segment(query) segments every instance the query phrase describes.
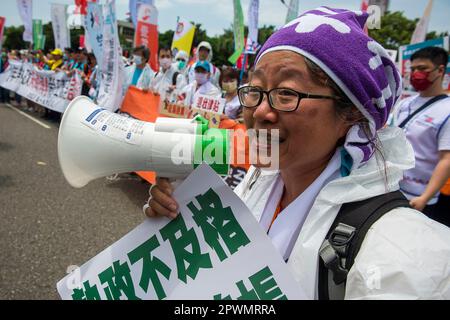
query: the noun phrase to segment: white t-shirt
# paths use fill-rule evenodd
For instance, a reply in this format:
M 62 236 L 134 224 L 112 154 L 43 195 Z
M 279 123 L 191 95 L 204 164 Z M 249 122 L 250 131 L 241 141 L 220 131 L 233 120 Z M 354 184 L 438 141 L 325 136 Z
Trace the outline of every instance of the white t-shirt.
M 429 182 L 435 168 L 439 160 L 439 151 L 450 150 L 450 98 L 446 98 L 434 103 L 408 121 L 408 122 L 403 128 L 407 138 L 413 147 L 415 154 L 415 168 L 408 170 L 404 172 L 404 178 L 400 183 L 400 187 L 405 196 L 409 199 L 419 196 L 424 192 Z M 418 95 L 403 99 L 393 113 L 392 122 L 393 126 L 398 126 L 411 114 L 431 99 L 432 97 L 423 98 Z M 437 203 L 438 193 L 428 202 L 429 205 Z

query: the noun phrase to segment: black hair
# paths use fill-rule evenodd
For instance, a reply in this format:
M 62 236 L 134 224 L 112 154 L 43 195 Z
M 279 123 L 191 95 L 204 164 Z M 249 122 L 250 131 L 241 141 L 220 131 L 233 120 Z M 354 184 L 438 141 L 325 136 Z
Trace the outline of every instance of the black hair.
M 143 46 L 136 47 L 133 49 L 133 53 L 142 52 L 142 54 L 144 58 L 148 62 L 150 58 L 150 51 L 146 46 L 142 45 Z
M 410 60 L 412 61 L 416 59 L 427 59 L 431 61 L 434 65 L 438 66 L 442 65 L 446 66 L 448 62 L 448 53 L 445 49 L 438 47 L 426 47 L 417 51 L 412 55 Z
M 239 81 L 239 71 L 236 69 L 232 67 L 227 66 L 223 66 L 221 69 L 221 75 L 220 73 L 219 83 L 221 87 L 224 79 L 235 79 Z
M 170 48 L 166 46 L 161 46 L 163 47 L 160 47 L 158 51 L 158 55 L 162 52 L 160 51 L 165 51 L 170 52 L 170 55 L 173 56 L 173 54 L 171 48 Z

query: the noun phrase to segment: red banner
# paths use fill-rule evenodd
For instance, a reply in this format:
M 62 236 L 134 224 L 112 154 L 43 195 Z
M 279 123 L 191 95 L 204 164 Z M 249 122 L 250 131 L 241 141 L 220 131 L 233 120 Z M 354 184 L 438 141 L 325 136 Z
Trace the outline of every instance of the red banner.
M 158 13 L 155 6 L 144 4 L 139 5 L 138 20 L 135 35 L 135 46 L 144 45 L 150 49 L 150 58 L 149 63 L 151 67 L 154 71 L 159 71 L 158 54 L 158 36 L 157 21 Z
M 0 17 L 0 49 L 2 48 L 3 34 L 5 22 L 5 19 L 6 21 L 5 17 Z
M 77 7 L 77 9 L 76 14 L 87 15 L 87 0 L 75 0 L 75 4 Z M 96 1 L 92 1 L 90 2 L 94 2 Z

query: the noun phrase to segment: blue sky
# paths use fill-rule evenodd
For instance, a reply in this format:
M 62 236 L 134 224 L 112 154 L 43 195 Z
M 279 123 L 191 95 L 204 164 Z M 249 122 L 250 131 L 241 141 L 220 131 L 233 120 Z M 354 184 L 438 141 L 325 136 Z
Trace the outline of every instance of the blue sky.
M 233 0 L 154 0 L 159 12 L 159 24 L 160 32 L 175 28 L 177 16 L 202 24 L 209 36 L 221 34 L 224 28 L 230 28 L 233 18 Z M 284 22 L 287 10 L 279 0 L 260 0 L 260 25 L 270 25 L 281 26 Z M 450 0 L 434 0 L 433 8 L 429 27 L 429 31 L 450 32 Z M 421 17 L 429 0 L 390 0 L 390 11 L 402 11 L 409 19 Z M 300 12 L 324 5 L 335 7 L 343 7 L 353 10 L 360 10 L 361 0 L 300 0 Z M 33 18 L 42 19 L 46 22 L 50 20 L 50 3 L 58 3 L 73 4 L 74 0 L 33 0 Z M 1 0 L 1 6 L 0 15 L 6 17 L 6 25 L 22 25 L 15 0 Z M 125 19 L 128 11 L 128 0 L 115 0 L 119 19 Z M 246 22 L 246 14 L 250 0 L 241 0 Z

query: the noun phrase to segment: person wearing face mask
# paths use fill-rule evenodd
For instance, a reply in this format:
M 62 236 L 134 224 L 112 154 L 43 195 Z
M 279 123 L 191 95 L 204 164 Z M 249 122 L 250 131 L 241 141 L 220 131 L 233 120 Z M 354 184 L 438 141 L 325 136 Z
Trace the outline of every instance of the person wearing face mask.
M 154 93 L 160 95 L 162 100 L 168 99 L 172 103 L 176 101 L 177 94 L 182 88 L 186 86 L 186 81 L 184 75 L 180 73 L 177 69 L 172 63 L 172 52 L 170 48 L 166 47 L 161 47 L 159 50 L 159 59 L 160 69 L 159 71 L 152 80 L 151 87 Z
M 392 125 L 401 127 L 404 131 L 415 152 L 415 167 L 404 172 L 404 177 L 400 184 L 401 190 L 410 201 L 410 205 L 433 219 L 450 226 L 450 207 L 443 210 L 438 210 L 436 205 L 439 195 L 439 191 L 450 177 L 450 100 L 444 92 L 442 85 L 448 60 L 448 54 L 444 49 L 436 47 L 426 47 L 414 53 L 411 58 L 411 84 L 419 94 L 408 98 L 401 101 L 392 116 Z
M 223 97 L 226 100 L 224 112 L 227 118 L 232 119 L 237 119 L 241 117 L 242 109 L 237 93 L 239 77 L 238 71 L 230 67 L 224 67 L 221 72 L 220 85 L 222 89 L 223 93 Z
M 251 166 L 244 179 L 234 190 L 252 213 L 285 261 L 295 280 L 292 284 L 302 290 L 306 299 L 450 299 L 450 229 L 408 206 L 408 201 L 398 190 L 403 171 L 414 166 L 413 149 L 400 128 L 385 126 L 391 110 L 400 97 L 402 85 L 400 73 L 384 48 L 362 31 L 368 18 L 368 13 L 326 7 L 321 7 L 306 12 L 275 32 L 259 50 L 249 84 L 238 89 L 238 95 L 242 105 L 247 127 L 254 129 L 259 138 L 251 147 L 254 151 L 265 151 L 277 146 L 279 151 L 272 161 L 278 161 L 278 170 L 266 168 L 258 161 Z M 170 181 L 160 176 L 150 190 L 150 197 L 143 209 L 148 218 L 164 216 L 174 219 L 178 216 L 180 207 L 186 205 L 188 199 L 175 199 Z M 263 139 L 266 133 L 278 135 L 276 139 Z
M 194 66 L 195 76 L 194 78 L 195 80 L 183 88 L 180 93 L 178 97 L 178 103 L 181 103 L 188 107 L 192 106 L 195 100 L 196 95 L 200 94 L 205 95 L 217 97 L 221 97 L 221 92 L 218 87 L 211 83 L 210 79 L 211 75 L 209 62 L 205 61 L 198 61 Z
M 124 69 L 125 75 L 125 79 L 123 88 L 125 93 L 130 85 L 132 85 L 144 91 L 149 91 L 151 86 L 151 82 L 155 74 L 148 64 L 150 56 L 150 51 L 146 46 L 141 46 L 133 49 L 133 54 L 132 59 L 134 63 Z
M 181 74 L 186 75 L 187 65 L 188 67 L 189 56 L 185 51 L 181 50 L 177 52 L 177 53 L 175 56 L 175 61 L 173 65 L 177 68 L 178 72 L 183 73 Z
M 197 48 L 196 57 L 196 62 L 205 62 L 209 64 L 210 72 L 210 82 L 216 86 L 219 86 L 220 70 L 216 66 L 211 63 L 213 56 L 213 52 L 212 47 L 210 43 L 205 41 L 201 41 Z M 187 71 L 188 75 L 188 82 L 191 83 L 195 80 L 195 64 L 192 64 Z

